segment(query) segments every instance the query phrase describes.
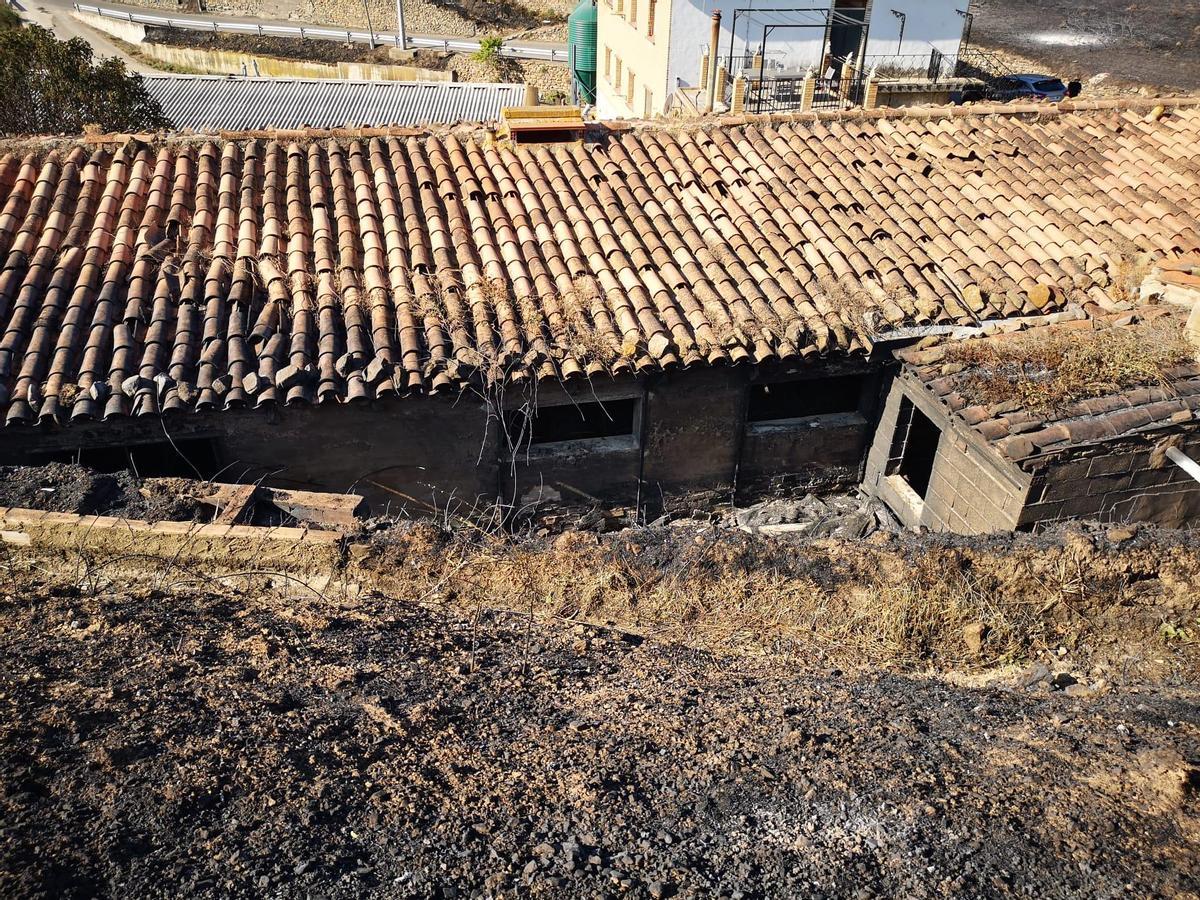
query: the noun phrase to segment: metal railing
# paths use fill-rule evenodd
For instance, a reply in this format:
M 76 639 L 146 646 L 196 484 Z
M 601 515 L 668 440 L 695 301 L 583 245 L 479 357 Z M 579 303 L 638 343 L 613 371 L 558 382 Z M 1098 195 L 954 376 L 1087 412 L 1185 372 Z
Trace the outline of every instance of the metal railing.
M 761 79 L 746 78 L 746 90 L 745 109 L 757 113 L 798 111 L 803 108 L 806 78 L 802 76 L 768 76 Z M 865 78 L 859 73 L 849 77 L 813 78 L 811 109 L 845 109 L 859 106 L 863 103 L 865 91 Z
M 396 34 L 378 31 L 372 32 L 314 26 L 297 26 L 197 19 L 185 17 L 144 14 L 93 5 L 74 3 L 75 11 L 138 24 L 218 33 L 223 32 L 263 36 L 342 41 L 348 43 L 401 45 L 400 39 Z M 566 63 L 569 59 L 566 48 L 533 46 L 516 43 L 504 43 L 499 54 L 505 57 Z M 409 34 L 405 43 L 408 48 L 441 50 L 445 52 L 474 52 L 480 49 L 480 42 L 468 39 L 422 37 Z
M 874 70 L 880 80 L 917 80 L 935 82 L 950 80 L 973 79 L 987 82 L 1010 73 L 1000 60 L 987 52 L 965 48 L 957 54 L 945 54 L 933 48 L 929 53 L 893 55 L 869 55 L 864 58 L 864 70 L 868 72 Z

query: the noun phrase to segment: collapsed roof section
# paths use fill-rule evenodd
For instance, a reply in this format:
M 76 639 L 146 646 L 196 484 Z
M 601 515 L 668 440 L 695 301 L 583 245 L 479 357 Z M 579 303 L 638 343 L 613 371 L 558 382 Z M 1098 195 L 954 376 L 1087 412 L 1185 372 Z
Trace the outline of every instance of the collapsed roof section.
M 6 422 L 57 421 L 265 404 L 365 400 L 385 394 L 460 389 L 468 383 L 637 372 L 700 364 L 785 361 L 870 351 L 874 335 L 910 325 L 958 323 L 1055 311 L 1073 303 L 1113 309 L 1129 300 L 1128 270 L 1145 257 L 1169 259 L 1200 250 L 1200 108 L 1182 104 L 1148 116 L 1138 107 L 1034 116 L 854 117 L 782 122 L 768 119 L 696 129 L 639 127 L 584 144 L 530 147 L 446 134 L 411 137 L 133 142 L 112 151 L 79 144 L 53 150 L 18 148 L 0 157 L 0 402 Z
M 927 347 L 916 346 L 895 352 L 906 365 L 903 377 L 915 379 L 935 398 L 973 430 L 1003 458 L 1027 468 L 1040 460 L 1058 453 L 1131 436 L 1196 425 L 1200 419 L 1200 346 L 1188 339 L 1183 314 L 1167 305 L 1150 305 L 1117 317 L 1087 318 L 1011 332 L 1001 332 L 965 341 L 946 340 Z M 1084 355 L 1085 371 L 1071 356 Z

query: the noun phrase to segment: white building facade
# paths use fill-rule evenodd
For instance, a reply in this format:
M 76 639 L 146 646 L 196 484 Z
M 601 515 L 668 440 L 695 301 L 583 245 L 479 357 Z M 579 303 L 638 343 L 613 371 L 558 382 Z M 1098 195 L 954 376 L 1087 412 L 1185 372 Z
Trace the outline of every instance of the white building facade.
M 677 89 L 699 88 L 703 59 L 710 45 L 712 12 L 722 12 L 717 66 L 729 66 L 730 77 L 742 70 L 757 70 L 759 54 L 768 73 L 802 73 L 809 68 L 822 75 L 840 67 L 842 60 L 851 59 L 865 66 L 918 68 L 935 52 L 952 57 L 958 52 L 970 22 L 969 0 L 707 0 L 597 0 L 597 105 L 600 118 L 647 117 L 666 113 Z

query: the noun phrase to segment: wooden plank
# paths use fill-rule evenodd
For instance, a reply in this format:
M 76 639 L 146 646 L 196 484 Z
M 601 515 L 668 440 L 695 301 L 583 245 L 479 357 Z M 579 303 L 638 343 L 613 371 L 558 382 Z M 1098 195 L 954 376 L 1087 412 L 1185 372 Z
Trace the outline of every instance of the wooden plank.
M 202 498 L 202 502 L 215 508 L 213 524 L 234 525 L 244 515 L 254 499 L 257 489 L 255 485 L 249 485 L 214 483 L 212 493 Z
M 299 521 L 332 528 L 351 528 L 357 525 L 359 515 L 365 511 L 366 503 L 362 496 L 355 494 L 340 494 L 271 488 L 264 488 L 264 494 L 273 504 Z

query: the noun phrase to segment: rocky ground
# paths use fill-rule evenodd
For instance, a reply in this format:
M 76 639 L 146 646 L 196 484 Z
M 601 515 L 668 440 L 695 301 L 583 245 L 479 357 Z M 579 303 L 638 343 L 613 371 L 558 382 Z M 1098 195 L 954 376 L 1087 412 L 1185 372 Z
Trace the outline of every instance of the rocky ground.
M 329 63 L 352 62 L 410 65 L 431 69 L 454 71 L 457 81 L 523 83 L 536 85 L 544 102 L 558 102 L 569 90 L 569 77 L 566 66 L 535 61 L 504 58 L 491 62 L 478 60 L 466 53 L 444 53 L 421 49 L 412 59 L 396 60 L 386 47 L 371 48 L 358 44 L 348 45 L 330 41 L 224 34 L 168 28 L 147 28 L 147 40 L 167 45 L 239 52 L 289 59 L 310 60 Z
M 967 679 L 835 670 L 775 656 L 716 656 L 599 627 L 535 622 L 511 613 L 466 614 L 380 596 L 337 602 L 298 588 L 203 589 L 164 594 L 132 581 L 92 596 L 9 557 L 0 595 L 0 895 L 7 897 L 731 897 L 1196 897 L 1200 838 L 1200 699 L 1192 684 L 1112 679 L 1084 697 L 1048 666 Z
M 56 551 L 0 546 L 0 896 L 6 897 L 995 897 L 1200 897 L 1200 535 L 1143 527 L 1079 527 L 1052 534 L 971 538 L 906 533 L 871 503 L 851 495 L 801 495 L 734 507 L 696 500 L 651 526 L 633 526 L 621 509 L 546 510 L 510 535 L 468 523 L 368 522 L 345 542 L 344 560 L 316 581 L 280 560 L 231 575 L 212 541 L 149 560 L 137 532 L 107 555 L 69 541 Z M 68 511 L 127 510 L 196 497 L 194 487 L 146 494 L 147 483 L 58 465 L 0 472 L 0 503 Z
M 1194 91 L 1200 88 L 1200 1 L 1170 2 L 1163 0 L 1131 4 L 1102 0 L 1079 2 L 1075 0 L 975 0 L 971 44 L 1002 51 L 1011 68 L 1018 71 L 1044 71 L 1085 83 L 1085 97 L 1168 90 Z
M 175 28 L 154 27 L 145 29 L 148 42 L 179 47 L 192 47 L 208 50 L 223 50 L 248 54 L 326 63 L 353 62 L 414 65 L 424 68 L 445 69 L 449 55 L 432 51 L 418 51 L 413 59 L 405 59 L 402 64 L 383 45 L 372 50 L 367 44 L 345 44 L 327 40 L 305 40 L 278 37 L 208 32 Z
M 414 33 L 454 36 L 474 36 L 496 34 L 538 41 L 566 42 L 565 18 L 577 4 L 571 0 L 404 0 L 405 28 Z M 188 0 L 181 4 L 175 0 L 125 0 L 130 4 L 171 11 L 186 10 L 272 20 L 365 28 L 368 6 L 372 25 L 377 31 L 393 31 L 396 26 L 395 0 L 358 0 L 202 0 Z

